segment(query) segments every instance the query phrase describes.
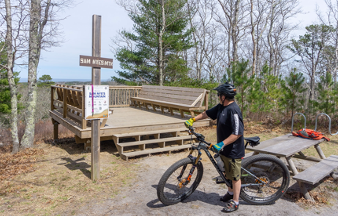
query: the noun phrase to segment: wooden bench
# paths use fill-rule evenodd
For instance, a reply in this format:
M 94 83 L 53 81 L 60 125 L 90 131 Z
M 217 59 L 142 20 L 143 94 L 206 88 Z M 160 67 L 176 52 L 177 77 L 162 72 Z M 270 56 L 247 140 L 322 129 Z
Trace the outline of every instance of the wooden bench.
M 317 183 L 325 177 L 327 176 L 335 170 L 338 166 L 338 156 L 334 155 L 332 155 L 327 158 L 322 160 L 314 165 L 294 176 L 293 179 L 297 180 L 298 181 L 307 183 L 313 185 Z
M 174 115 L 173 110 L 178 110 L 180 113 L 182 118 L 184 118 L 184 112 L 190 112 L 191 116 L 194 117 L 196 112 L 200 113 L 202 111 L 208 109 L 208 93 L 210 92 L 204 89 L 196 88 L 175 87 L 159 86 L 143 85 L 138 97 L 132 97 L 131 99 L 132 105 L 141 107 L 141 105 L 145 106 L 147 110 L 150 104 L 155 111 L 158 106 L 163 114 L 166 107 L 172 115 Z M 203 103 L 205 104 L 203 107 Z

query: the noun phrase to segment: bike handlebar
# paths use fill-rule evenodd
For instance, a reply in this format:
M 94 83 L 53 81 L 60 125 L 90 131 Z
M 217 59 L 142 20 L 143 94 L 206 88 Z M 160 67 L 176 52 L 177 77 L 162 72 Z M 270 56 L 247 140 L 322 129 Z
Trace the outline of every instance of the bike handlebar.
M 208 144 L 204 147 L 206 147 L 210 150 L 211 149 L 213 145 L 212 144 L 205 141 L 205 137 L 201 134 L 195 132 L 193 127 L 191 126 L 188 127 L 189 134 L 191 134 L 195 135 L 198 141 L 203 143 Z

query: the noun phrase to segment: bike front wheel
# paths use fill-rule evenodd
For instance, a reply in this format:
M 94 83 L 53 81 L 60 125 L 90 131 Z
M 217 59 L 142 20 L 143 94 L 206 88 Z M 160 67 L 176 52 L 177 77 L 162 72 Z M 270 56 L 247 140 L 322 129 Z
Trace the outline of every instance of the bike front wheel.
M 199 184 L 202 178 L 203 174 L 203 164 L 199 161 L 196 166 L 190 180 L 189 179 L 189 175 L 194 165 L 192 160 L 189 158 L 184 158 L 174 164 L 170 167 L 168 169 L 163 175 L 158 184 L 157 191 L 158 199 L 165 205 L 170 205 L 175 204 L 182 201 L 190 196 L 195 190 Z
M 277 200 L 287 191 L 289 185 L 290 179 L 290 175 L 288 169 L 282 161 L 276 157 L 268 155 L 256 155 L 248 158 L 243 161 L 242 166 L 242 186 L 241 190 L 240 197 L 247 202 L 253 204 L 259 204 L 261 205 L 274 203 Z

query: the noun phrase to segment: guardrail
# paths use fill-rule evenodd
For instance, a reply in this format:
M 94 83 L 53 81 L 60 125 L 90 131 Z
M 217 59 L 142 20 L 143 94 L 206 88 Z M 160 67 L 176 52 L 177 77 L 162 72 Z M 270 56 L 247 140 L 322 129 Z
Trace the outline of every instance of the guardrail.
M 138 97 L 139 93 L 139 92 L 142 88 L 142 86 L 110 86 L 109 89 L 109 95 L 110 99 L 109 102 L 109 106 L 110 108 L 117 107 L 126 107 L 130 106 L 131 102 L 130 98 L 133 97 Z
M 69 117 L 79 122 L 83 130 L 87 127 L 87 121 L 83 118 L 84 108 L 83 91 L 83 87 L 81 86 L 73 86 L 61 85 L 58 84 L 51 86 L 51 110 L 55 110 L 56 109 L 60 111 L 63 115 L 63 119 Z
M 56 109 L 62 113 L 64 118 L 68 117 L 76 121 L 80 124 L 82 129 L 87 129 L 87 121 L 83 117 L 84 110 L 83 91 L 83 86 L 72 86 L 56 84 L 51 86 L 51 111 Z M 138 97 L 139 91 L 143 88 L 140 86 L 109 86 L 109 108 L 118 107 L 126 107 L 130 106 L 131 102 L 130 97 Z M 104 127 L 105 123 L 104 121 L 101 126 Z

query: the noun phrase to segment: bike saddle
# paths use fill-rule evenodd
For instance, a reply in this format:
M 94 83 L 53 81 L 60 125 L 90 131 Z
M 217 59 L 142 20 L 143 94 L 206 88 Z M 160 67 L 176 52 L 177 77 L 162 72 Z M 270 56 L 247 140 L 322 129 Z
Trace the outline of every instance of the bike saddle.
M 252 146 L 258 146 L 256 145 L 260 144 L 260 137 L 256 136 L 254 137 L 250 137 L 244 138 L 246 142 L 250 144 Z

